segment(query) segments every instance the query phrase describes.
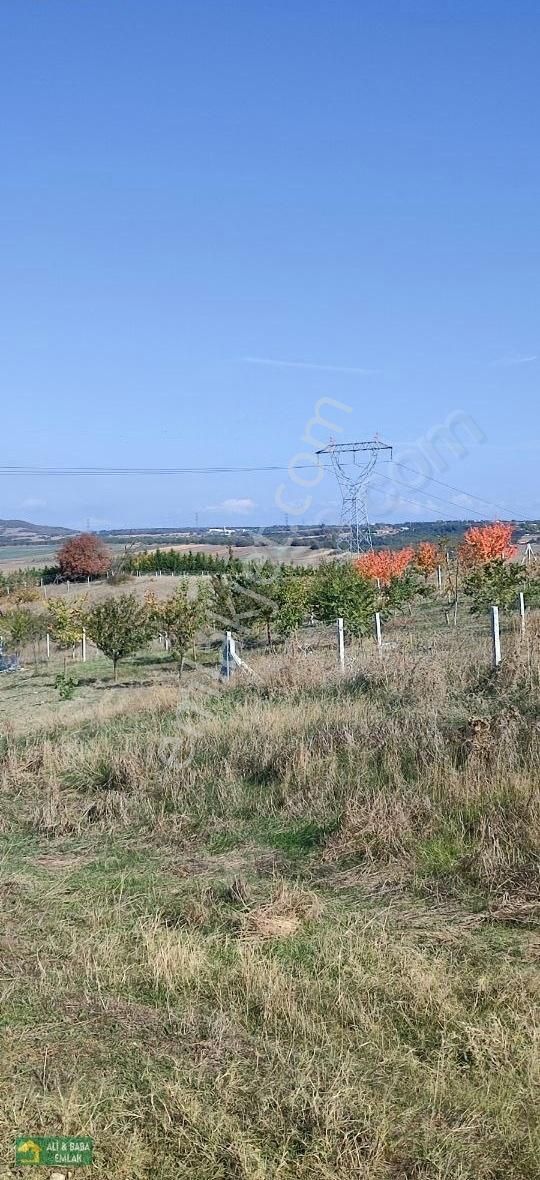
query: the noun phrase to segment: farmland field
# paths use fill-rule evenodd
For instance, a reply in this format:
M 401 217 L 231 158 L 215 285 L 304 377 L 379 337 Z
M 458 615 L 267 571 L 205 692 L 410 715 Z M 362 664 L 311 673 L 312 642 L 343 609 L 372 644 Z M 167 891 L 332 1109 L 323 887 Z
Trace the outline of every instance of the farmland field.
M 263 559 L 268 555 L 271 560 L 282 560 L 296 564 L 318 564 L 334 552 L 329 549 L 311 549 L 300 546 L 271 544 L 265 546 L 261 544 L 255 545 L 231 546 L 233 555 L 243 561 L 249 561 L 254 558 Z M 0 546 L 0 573 L 20 569 L 33 568 L 54 564 L 58 547 L 57 543 L 53 545 L 24 544 Z M 165 537 L 161 542 L 161 549 L 172 549 L 180 553 L 205 553 L 227 558 L 230 547 L 226 544 L 201 543 L 185 544 L 170 544 Z M 114 556 L 120 556 L 124 551 L 125 547 L 124 543 L 106 542 Z M 158 540 L 152 544 L 147 546 L 150 551 L 158 547 Z
M 73 700 L 59 701 L 53 684 L 62 656 L 4 677 L 0 684 L 1 748 L 0 889 L 4 918 L 1 947 L 3 1049 L 0 1064 L 0 1159 L 9 1161 L 15 1127 L 93 1134 L 96 1147 L 95 1175 L 113 1180 L 255 1180 L 365 1177 L 369 1180 L 532 1180 L 538 1176 L 539 993 L 540 675 L 537 620 L 531 616 L 526 641 L 508 624 L 500 672 L 491 671 L 488 627 L 468 617 L 457 631 L 442 624 L 436 609 L 388 625 L 382 660 L 369 638 L 347 648 L 347 675 L 337 672 L 333 631 L 317 627 L 287 652 L 249 651 L 253 675 L 224 688 L 217 683 L 217 650 L 210 644 L 202 651 L 202 668 L 178 680 L 176 667 L 157 645 L 124 664 L 116 687 L 103 656 L 73 666 L 80 685 Z

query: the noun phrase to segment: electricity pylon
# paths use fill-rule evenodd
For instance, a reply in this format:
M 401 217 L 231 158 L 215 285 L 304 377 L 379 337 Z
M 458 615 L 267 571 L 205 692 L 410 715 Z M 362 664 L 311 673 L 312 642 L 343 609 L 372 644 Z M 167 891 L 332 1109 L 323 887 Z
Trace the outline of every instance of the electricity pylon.
M 336 443 L 332 441 L 325 447 L 317 451 L 317 455 L 330 455 L 342 498 L 341 521 L 342 530 L 338 539 L 338 547 L 345 548 L 353 554 L 371 550 L 373 546 L 367 506 L 367 494 L 370 477 L 381 451 L 389 451 L 392 458 L 392 447 L 375 439 L 351 443 Z M 353 460 L 346 464 L 346 457 L 351 455 Z

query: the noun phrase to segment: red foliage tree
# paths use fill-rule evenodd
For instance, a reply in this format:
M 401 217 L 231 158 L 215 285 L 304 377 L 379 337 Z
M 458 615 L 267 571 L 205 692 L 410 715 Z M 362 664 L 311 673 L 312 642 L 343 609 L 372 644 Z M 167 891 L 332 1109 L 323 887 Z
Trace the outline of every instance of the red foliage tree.
M 371 580 L 377 580 L 383 585 L 388 585 L 393 579 L 401 576 L 410 564 L 414 556 L 414 551 L 411 546 L 397 550 L 383 549 L 369 552 L 360 556 L 354 563 L 357 570 L 361 575 Z
M 479 567 L 498 558 L 509 558 L 517 553 L 517 548 L 510 543 L 514 526 L 501 522 L 497 522 L 488 525 L 471 527 L 465 534 L 464 539 L 459 550 L 460 559 L 464 565 L 471 567 Z
M 57 553 L 57 560 L 62 576 L 69 579 L 76 580 L 80 578 L 95 577 L 106 574 L 111 569 L 111 554 L 108 548 L 102 540 L 94 534 L 83 533 L 65 541 Z
M 417 568 L 422 574 L 427 575 L 435 571 L 440 562 L 440 554 L 436 545 L 429 542 L 422 542 L 416 550 L 414 558 L 415 564 Z

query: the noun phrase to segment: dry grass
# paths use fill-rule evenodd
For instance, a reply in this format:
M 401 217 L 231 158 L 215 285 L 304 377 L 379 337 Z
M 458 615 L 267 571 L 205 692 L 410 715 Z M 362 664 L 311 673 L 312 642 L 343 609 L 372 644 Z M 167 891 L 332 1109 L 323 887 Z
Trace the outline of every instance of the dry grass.
M 9 1161 L 14 1135 L 26 1131 L 86 1132 L 96 1138 L 96 1175 L 111 1180 L 275 1180 L 537 1180 L 540 1137 L 535 1105 L 540 1079 L 539 973 L 540 755 L 538 646 L 506 646 L 506 665 L 496 677 L 488 673 L 484 638 L 474 647 L 445 634 L 419 651 L 402 644 L 381 662 L 365 643 L 346 678 L 336 675 L 331 650 L 296 658 L 252 656 L 257 679 L 224 691 L 188 679 L 178 702 L 165 688 L 161 698 L 99 717 L 87 713 L 53 732 L 4 735 L 1 751 L 0 934 L 4 1043 L 0 1063 L 0 1157 Z

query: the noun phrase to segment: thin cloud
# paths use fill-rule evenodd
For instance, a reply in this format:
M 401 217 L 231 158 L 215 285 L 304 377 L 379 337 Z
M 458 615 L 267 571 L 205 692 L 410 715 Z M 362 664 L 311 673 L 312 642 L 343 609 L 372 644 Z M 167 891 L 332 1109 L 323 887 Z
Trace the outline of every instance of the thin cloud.
M 45 500 L 38 498 L 29 497 L 22 501 L 21 506 L 24 509 L 31 509 L 44 508 L 47 506 L 47 502 Z
M 365 376 L 377 374 L 382 370 L 357 367 L 341 366 L 330 364 L 322 364 L 300 361 L 287 360 L 271 358 L 247 356 L 242 358 L 244 363 L 251 364 L 274 367 L 280 367 L 338 373 L 344 373 Z
M 501 358 L 491 363 L 496 367 L 512 367 L 535 362 L 538 358 L 537 354 L 511 354 Z
M 243 515 L 251 513 L 256 507 L 256 503 L 251 498 L 231 498 L 225 500 L 218 504 L 208 506 L 206 510 L 209 511 L 230 512 L 228 513 Z

